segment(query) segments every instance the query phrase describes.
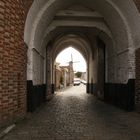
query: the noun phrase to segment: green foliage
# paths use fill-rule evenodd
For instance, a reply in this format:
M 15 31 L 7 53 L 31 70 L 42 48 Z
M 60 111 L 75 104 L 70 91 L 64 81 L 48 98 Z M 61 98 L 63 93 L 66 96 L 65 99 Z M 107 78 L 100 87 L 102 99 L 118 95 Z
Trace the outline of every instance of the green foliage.
M 77 78 L 81 78 L 82 74 L 82 72 L 76 72 L 75 75 Z
M 60 80 L 60 84 L 62 84 L 63 86 L 64 80 L 64 79 L 61 75 Z

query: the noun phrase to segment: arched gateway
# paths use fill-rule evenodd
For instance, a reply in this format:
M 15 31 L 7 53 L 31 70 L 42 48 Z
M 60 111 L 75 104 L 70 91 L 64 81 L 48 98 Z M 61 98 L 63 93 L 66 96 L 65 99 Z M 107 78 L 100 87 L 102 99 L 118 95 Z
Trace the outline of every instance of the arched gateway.
M 19 0 L 18 2 L 13 0 L 10 2 L 0 2 L 0 14 L 3 13 L 0 17 L 6 23 L 0 22 L 0 43 L 1 47 L 0 52 L 2 59 L 0 62 L 0 84 L 0 90 L 2 93 L 0 96 L 0 122 L 4 122 L 3 124 L 25 116 L 27 110 L 32 111 L 44 101 L 52 94 L 54 89 L 53 64 L 55 59 L 59 52 L 66 48 L 67 46 L 72 45 L 83 55 L 87 63 L 88 82 L 87 85 L 87 93 L 91 93 L 100 99 L 104 100 L 127 110 L 132 110 L 138 106 L 139 96 L 139 65 L 140 65 L 139 61 L 140 53 L 139 49 L 140 39 L 139 41 L 140 30 L 139 26 L 140 20 L 140 15 L 137 6 L 139 9 L 139 0 L 126 0 L 83 0 L 85 1 L 77 0 L 34 0 L 26 1 Z M 3 12 L 6 8 L 7 12 Z M 26 53 L 27 55 L 27 62 L 26 59 Z M 26 63 L 27 65 L 27 72 L 26 69 Z

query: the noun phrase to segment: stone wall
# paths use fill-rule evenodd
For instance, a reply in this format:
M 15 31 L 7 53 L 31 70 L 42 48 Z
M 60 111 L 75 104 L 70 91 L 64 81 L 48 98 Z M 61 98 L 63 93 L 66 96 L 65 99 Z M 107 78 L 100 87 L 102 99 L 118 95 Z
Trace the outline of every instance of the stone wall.
M 44 82 L 44 57 L 39 54 L 34 48 L 32 54 L 33 52 L 33 70 L 34 74 L 33 81 L 33 85 L 42 85 Z

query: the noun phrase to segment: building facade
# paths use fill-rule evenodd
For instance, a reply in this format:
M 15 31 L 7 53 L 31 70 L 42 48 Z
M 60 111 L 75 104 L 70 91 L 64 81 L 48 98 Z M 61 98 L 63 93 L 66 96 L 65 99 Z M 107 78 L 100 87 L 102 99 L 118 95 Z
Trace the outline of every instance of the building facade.
M 115 102 L 118 106 L 127 110 L 132 110 L 135 108 L 140 111 L 140 38 L 140 29 L 139 25 L 140 21 L 140 0 L 87 0 L 83 1 L 79 0 L 39 0 L 1 0 L 0 3 L 0 123 L 1 127 L 14 122 L 25 117 L 29 106 L 34 106 L 34 102 L 41 102 L 43 98 L 53 93 L 55 81 L 54 74 L 54 61 L 57 54 L 69 45 L 73 45 L 78 51 L 82 53 L 85 58 L 88 67 L 87 74 L 87 92 L 92 93 L 102 99 L 113 104 Z
M 74 74 L 73 70 L 73 66 L 70 62 L 68 66 L 60 66 L 60 64 L 59 63 L 55 63 L 55 89 L 58 90 L 56 89 L 67 88 L 65 87 L 69 86 L 73 84 Z

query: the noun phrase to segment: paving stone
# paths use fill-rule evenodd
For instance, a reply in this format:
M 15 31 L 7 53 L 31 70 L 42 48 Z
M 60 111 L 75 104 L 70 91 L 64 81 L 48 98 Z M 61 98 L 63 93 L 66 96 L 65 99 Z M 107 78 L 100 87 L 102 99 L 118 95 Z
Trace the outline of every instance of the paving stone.
M 22 121 L 21 123 L 17 124 L 16 128 L 2 139 L 5 140 L 140 140 L 140 115 L 135 112 L 126 112 L 115 107 L 105 103 L 98 100 L 92 95 L 85 93 L 85 85 L 76 86 L 56 94 L 52 101 L 48 102 L 37 111 L 33 113 L 31 117 Z

